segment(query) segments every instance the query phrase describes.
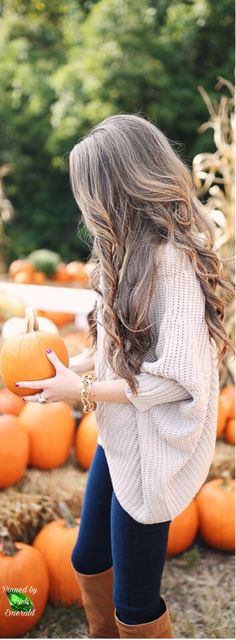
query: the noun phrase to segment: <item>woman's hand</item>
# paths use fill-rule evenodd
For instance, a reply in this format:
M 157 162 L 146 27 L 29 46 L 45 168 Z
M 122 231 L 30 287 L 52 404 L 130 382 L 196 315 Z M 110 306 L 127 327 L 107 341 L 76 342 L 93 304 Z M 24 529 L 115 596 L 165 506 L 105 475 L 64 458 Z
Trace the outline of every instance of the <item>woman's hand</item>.
M 53 350 L 46 350 L 46 355 L 55 368 L 57 374 L 52 378 L 35 381 L 18 381 L 15 386 L 33 389 L 42 389 L 40 396 L 45 400 L 40 401 L 52 402 L 63 401 L 79 401 L 82 388 L 81 377 L 76 373 L 65 366 L 59 359 Z M 27 401 L 39 401 L 39 394 L 23 396 L 23 399 Z

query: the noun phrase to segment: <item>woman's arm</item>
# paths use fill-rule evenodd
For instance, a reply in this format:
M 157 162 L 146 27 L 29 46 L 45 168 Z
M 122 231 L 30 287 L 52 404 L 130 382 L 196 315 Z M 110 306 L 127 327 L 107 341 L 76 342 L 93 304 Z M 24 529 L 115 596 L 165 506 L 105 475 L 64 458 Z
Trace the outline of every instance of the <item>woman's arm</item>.
M 79 354 L 70 358 L 69 361 L 69 368 L 74 372 L 80 374 L 84 372 L 92 371 L 94 368 L 94 360 L 95 354 L 96 352 L 91 349 L 86 349 L 86 350 Z
M 151 376 L 147 373 L 147 382 L 146 389 L 141 391 L 145 396 L 145 390 L 148 397 L 151 396 L 152 400 L 152 404 L 160 404 L 164 402 L 183 400 L 191 397 L 185 388 L 179 384 L 174 380 Z M 89 396 L 89 400 L 97 402 L 102 401 L 120 403 L 118 402 L 129 403 L 132 401 L 127 394 L 127 384 L 125 379 L 114 379 L 116 380 L 96 381 L 92 382 L 91 389 Z M 153 392 L 152 386 L 154 379 L 155 390 L 155 394 Z M 155 398 L 153 402 L 153 398 L 154 394 Z

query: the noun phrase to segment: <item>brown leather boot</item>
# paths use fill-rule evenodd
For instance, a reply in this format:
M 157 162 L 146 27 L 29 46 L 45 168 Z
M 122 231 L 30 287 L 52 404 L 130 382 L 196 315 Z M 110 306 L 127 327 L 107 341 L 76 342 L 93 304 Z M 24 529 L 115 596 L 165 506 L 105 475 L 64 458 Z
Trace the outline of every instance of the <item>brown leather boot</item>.
M 114 615 L 114 606 L 112 594 L 113 590 L 113 566 L 102 572 L 94 574 L 83 574 L 75 570 L 72 564 L 73 569 L 80 587 L 81 595 L 85 611 L 89 626 L 89 637 L 94 638 L 119 638 L 119 634 Z
M 150 622 L 132 625 L 122 622 L 118 617 L 116 607 L 114 610 L 114 615 L 115 619 L 119 632 L 119 638 L 174 638 L 173 632 L 172 630 L 169 612 L 164 600 L 161 597 L 162 603 L 166 606 L 164 613 L 158 618 Z

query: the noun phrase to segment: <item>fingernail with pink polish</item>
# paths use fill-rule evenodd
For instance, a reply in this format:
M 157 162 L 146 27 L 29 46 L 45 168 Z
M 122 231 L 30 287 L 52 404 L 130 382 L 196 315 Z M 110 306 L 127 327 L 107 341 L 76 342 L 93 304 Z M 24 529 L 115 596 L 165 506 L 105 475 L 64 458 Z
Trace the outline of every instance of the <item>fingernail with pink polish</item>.
M 47 353 L 51 353 L 52 351 L 52 349 L 51 348 L 47 348 L 46 351 Z
M 15 383 L 15 386 L 17 387 L 21 386 L 17 383 Z

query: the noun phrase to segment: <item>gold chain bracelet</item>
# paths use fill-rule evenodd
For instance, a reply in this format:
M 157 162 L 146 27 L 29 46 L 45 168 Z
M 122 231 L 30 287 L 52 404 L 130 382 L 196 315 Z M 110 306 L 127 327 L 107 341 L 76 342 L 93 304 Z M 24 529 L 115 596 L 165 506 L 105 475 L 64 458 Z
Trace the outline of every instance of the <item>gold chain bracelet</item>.
M 96 376 L 92 374 L 84 374 L 81 378 L 82 383 L 83 385 L 81 393 L 81 399 L 83 406 L 83 412 L 85 413 L 96 410 L 96 402 L 92 401 L 89 400 L 89 395 L 91 390 L 92 382 L 97 380 Z

